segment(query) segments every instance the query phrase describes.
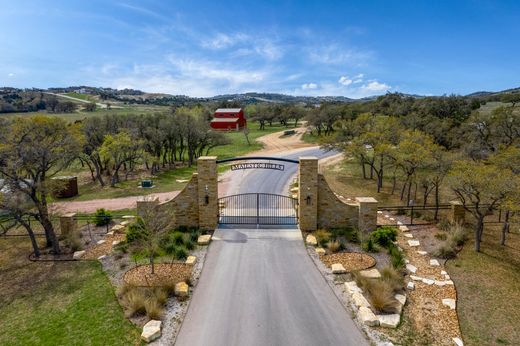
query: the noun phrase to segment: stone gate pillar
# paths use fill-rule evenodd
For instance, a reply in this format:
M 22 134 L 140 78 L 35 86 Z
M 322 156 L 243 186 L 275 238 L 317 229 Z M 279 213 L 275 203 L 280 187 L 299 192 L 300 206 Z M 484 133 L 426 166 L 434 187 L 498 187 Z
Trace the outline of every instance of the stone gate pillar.
M 69 213 L 61 216 L 60 215 L 59 221 L 60 219 L 60 225 L 61 235 L 65 237 L 74 233 L 77 229 L 77 221 L 75 218 L 76 214 L 74 213 Z
M 463 205 L 460 201 L 450 201 L 451 208 L 449 216 L 449 221 L 453 223 L 464 224 L 465 222 L 465 209 Z
M 358 227 L 360 231 L 365 232 L 370 232 L 374 231 L 377 227 L 377 213 L 378 201 L 371 197 L 355 197 L 356 201 L 358 204 L 359 209 L 358 216 Z
M 308 156 L 310 157 L 300 157 L 299 162 L 299 191 L 298 196 L 299 210 L 298 208 L 300 229 L 303 231 L 313 231 L 317 229 L 318 211 L 318 157 Z
M 199 228 L 206 230 L 213 230 L 217 227 L 218 221 L 218 178 L 216 156 L 202 156 L 197 161 L 198 183 L 198 197 L 199 219 Z

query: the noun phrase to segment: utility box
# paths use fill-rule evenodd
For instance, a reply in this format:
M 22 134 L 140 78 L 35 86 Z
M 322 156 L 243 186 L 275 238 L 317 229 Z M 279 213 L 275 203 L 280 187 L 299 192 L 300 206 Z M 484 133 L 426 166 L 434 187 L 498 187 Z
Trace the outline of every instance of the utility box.
M 57 183 L 57 187 L 53 192 L 53 196 L 56 198 L 69 198 L 78 195 L 78 186 L 77 177 L 73 176 L 59 176 L 51 179 Z
M 152 188 L 153 186 L 153 180 L 142 180 L 141 183 L 141 187 L 144 188 Z

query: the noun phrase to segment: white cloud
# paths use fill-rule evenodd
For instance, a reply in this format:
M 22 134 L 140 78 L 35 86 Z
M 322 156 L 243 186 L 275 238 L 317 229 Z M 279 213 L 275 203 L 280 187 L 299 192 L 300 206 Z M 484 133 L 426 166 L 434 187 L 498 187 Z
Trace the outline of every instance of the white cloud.
M 209 39 L 203 40 L 201 43 L 202 47 L 210 49 L 221 49 L 228 48 L 235 45 L 240 42 L 250 39 L 248 35 L 242 33 L 228 34 L 223 33 L 219 33 L 213 37 Z
M 304 90 L 308 90 L 317 89 L 318 87 L 318 85 L 314 83 L 304 83 L 306 84 L 302 84 L 301 88 Z
M 378 83 L 380 82 L 373 80 L 375 81 L 370 81 L 366 84 L 362 85 L 360 89 L 361 89 L 368 92 L 383 92 L 388 90 L 392 87 L 384 83 Z
M 361 79 L 365 76 L 363 75 L 365 74 L 361 73 L 352 78 L 357 79 Z
M 347 76 L 341 76 L 339 80 L 338 79 L 338 83 L 343 84 L 341 85 L 347 86 L 353 83 L 352 79 L 348 79 L 350 78 Z
M 16 75 L 13 73 L 8 73 L 8 77 L 13 77 Z
M 372 59 L 372 53 L 367 51 L 363 51 L 351 48 L 342 48 L 335 44 L 319 47 L 311 47 L 308 51 L 309 58 L 311 62 L 322 64 L 333 65 L 347 64 L 357 66 L 366 65 L 368 61 Z

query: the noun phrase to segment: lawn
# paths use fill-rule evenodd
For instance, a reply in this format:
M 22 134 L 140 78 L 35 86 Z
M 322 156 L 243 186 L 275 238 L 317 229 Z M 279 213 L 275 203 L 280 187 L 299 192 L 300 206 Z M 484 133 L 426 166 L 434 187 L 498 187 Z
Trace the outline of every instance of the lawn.
M 499 226 L 487 226 L 483 238 L 481 253 L 473 251 L 473 242 L 469 241 L 464 247 L 456 259 L 447 262 L 449 272 L 455 283 L 458 293 L 457 309 L 464 339 L 466 345 L 517 345 L 520 338 L 520 237 L 518 224 L 512 226 L 512 233 L 508 235 L 507 246 L 503 247 L 499 243 L 500 235 Z
M 95 102 L 96 100 L 93 96 L 85 94 L 75 93 L 76 92 L 71 92 L 69 93 L 65 93 L 64 95 L 78 99 Z
M 28 261 L 27 256 L 30 251 L 30 241 L 25 238 L 0 238 L 0 312 L 1 319 L 0 328 L 0 345 L 139 345 L 139 330 L 124 318 L 123 312 L 116 299 L 114 290 L 101 268 L 99 262 L 87 262 L 35 263 Z

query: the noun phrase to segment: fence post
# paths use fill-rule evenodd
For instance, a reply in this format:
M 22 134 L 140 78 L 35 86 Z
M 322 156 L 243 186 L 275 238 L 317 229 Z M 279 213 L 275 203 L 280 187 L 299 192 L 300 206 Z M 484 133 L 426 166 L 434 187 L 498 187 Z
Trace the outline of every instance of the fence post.
M 71 234 L 76 231 L 77 227 L 77 221 L 75 218 L 76 214 L 74 213 L 69 213 L 67 214 L 61 215 L 59 219 L 60 221 L 60 225 L 61 235 L 65 237 Z

